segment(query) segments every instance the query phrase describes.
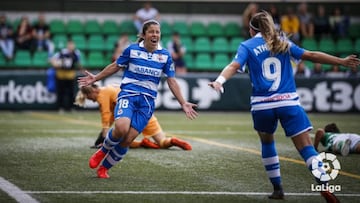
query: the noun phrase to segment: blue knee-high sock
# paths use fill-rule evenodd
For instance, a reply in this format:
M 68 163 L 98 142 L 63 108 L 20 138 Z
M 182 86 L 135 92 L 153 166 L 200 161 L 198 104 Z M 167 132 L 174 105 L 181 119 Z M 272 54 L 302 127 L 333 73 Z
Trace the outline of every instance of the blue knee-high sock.
M 129 148 L 130 147 L 121 147 L 120 145 L 116 145 L 109 153 L 101 165 L 108 169 L 115 165 L 119 162 L 120 162 L 127 152 Z
M 103 143 L 103 147 L 102 145 L 101 149 L 106 155 L 111 149 L 115 148 L 113 147 L 117 145 L 122 141 L 121 137 L 120 139 L 117 139 L 113 138 L 112 134 L 113 128 L 111 128 L 108 132 L 106 137 Z
M 312 145 L 307 145 L 309 146 L 306 146 L 298 152 L 300 153 L 300 154 L 304 160 L 306 164 L 306 166 L 310 169 L 308 170 L 312 170 L 311 165 L 312 165 L 312 161 L 318 154 L 318 153 Z
M 299 152 L 302 157 L 304 160 L 306 164 L 306 165 L 311 172 L 312 170 L 312 162 L 318 154 L 318 153 L 312 145 L 307 145 L 309 146 L 306 146 L 302 149 Z M 316 178 L 315 178 L 318 183 L 325 183 Z M 319 165 L 322 165 L 322 161 L 320 161 Z
M 281 183 L 281 179 L 280 168 L 279 158 L 277 154 L 275 146 L 275 142 L 274 141 L 270 143 L 261 143 L 262 147 L 262 161 L 264 166 L 266 170 L 267 175 L 271 182 L 274 188 L 274 190 L 278 190 L 282 189 Z

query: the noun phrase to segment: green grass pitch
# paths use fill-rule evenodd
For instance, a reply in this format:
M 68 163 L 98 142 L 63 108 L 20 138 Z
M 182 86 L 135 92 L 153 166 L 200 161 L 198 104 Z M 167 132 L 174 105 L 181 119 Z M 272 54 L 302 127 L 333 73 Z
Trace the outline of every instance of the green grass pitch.
M 182 112 L 155 112 L 163 129 L 171 136 L 177 136 L 190 142 L 193 147 L 193 151 L 184 151 L 175 147 L 165 150 L 141 149 L 130 149 L 124 160 L 109 171 L 111 178 L 105 180 L 96 178 L 96 172 L 88 167 L 88 159 L 95 150 L 88 147 L 93 144 L 100 130 L 100 116 L 97 111 L 83 111 L 61 114 L 43 111 L 35 112 L 12 112 L 2 111 L 0 115 L 0 176 L 16 186 L 39 202 L 137 202 L 142 203 L 181 202 L 185 203 L 194 202 L 278 202 L 266 199 L 273 190 L 261 162 L 259 139 L 252 126 L 250 112 L 201 112 L 196 120 L 188 120 Z M 284 202 L 325 202 L 318 193 L 311 191 L 311 186 L 314 182 L 312 175 L 306 168 L 290 139 L 286 138 L 280 125 L 276 133 L 276 144 L 280 158 L 281 171 L 286 198 Z M 341 165 L 340 175 L 329 183 L 341 186 L 341 191 L 335 193 L 342 202 L 357 202 L 360 198 L 360 155 L 351 154 L 346 157 L 336 156 Z M 341 130 L 360 133 L 359 114 L 308 114 L 315 129 L 324 126 L 326 123 L 336 121 Z M 0 182 L 0 202 L 17 202 L 14 198 L 1 190 L 4 185 Z

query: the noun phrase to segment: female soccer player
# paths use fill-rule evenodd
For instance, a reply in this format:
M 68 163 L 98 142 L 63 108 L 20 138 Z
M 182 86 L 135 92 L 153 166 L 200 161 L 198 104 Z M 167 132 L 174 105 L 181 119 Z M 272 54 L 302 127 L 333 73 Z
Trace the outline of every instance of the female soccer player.
M 138 42 L 127 47 L 117 61 L 112 63 L 99 73 L 95 75 L 85 70 L 86 76 L 78 78 L 80 87 L 89 85 L 110 75 L 113 74 L 123 68 L 124 70 L 121 86 L 122 90 L 118 96 L 118 101 L 115 107 L 115 123 L 114 127 L 110 129 L 102 147 L 90 157 L 89 164 L 90 168 L 97 168 L 109 152 L 109 156 L 103 161 L 111 163 L 120 160 L 127 152 L 130 145 L 133 141 L 145 127 L 152 115 L 155 107 L 155 99 L 157 95 L 157 88 L 163 73 L 167 76 L 167 82 L 172 92 L 189 119 L 195 119 L 198 114 L 193 108 L 197 106 L 184 100 L 178 84 L 175 78 L 175 69 L 170 55 L 168 51 L 160 46 L 160 25 L 156 20 L 151 20 L 144 23 Z M 101 168 L 105 173 L 105 169 Z
M 272 18 L 267 12 L 263 11 L 254 15 L 249 24 L 249 31 L 252 38 L 241 43 L 232 62 L 226 66 L 216 80 L 208 84 L 217 91 L 223 91 L 223 84 L 232 76 L 239 71 L 244 73 L 246 64 L 249 69 L 250 78 L 252 85 L 251 109 L 254 127 L 260 138 L 262 149 L 262 160 L 268 176 L 273 186 L 274 192 L 268 197 L 272 199 L 283 199 L 284 195 L 281 182 L 279 158 L 276 151 L 274 139 L 274 134 L 279 119 L 285 132 L 286 136 L 291 138 L 296 148 L 306 163 L 310 168 L 312 161 L 318 154 L 313 146 L 308 132 L 313 128 L 303 108 L 300 106 L 299 97 L 297 93 L 290 60 L 292 57 L 298 60 L 310 60 L 317 63 L 323 63 L 336 64 L 350 67 L 359 66 L 359 59 L 352 55 L 345 58 L 340 58 L 320 52 L 304 50 L 288 40 L 285 36 L 279 34 L 275 29 L 274 23 Z M 321 193 L 326 200 L 332 202 L 337 201 L 336 197 L 327 191 Z
M 100 148 L 107 134 L 109 129 L 112 125 L 114 121 L 114 110 L 117 100 L 117 96 L 120 91 L 120 87 L 111 85 L 100 87 L 95 84 L 90 85 L 81 87 L 77 94 L 75 104 L 81 107 L 85 107 L 85 99 L 88 99 L 98 103 L 101 116 L 102 129 L 95 143 L 94 148 Z M 190 144 L 178 138 L 174 137 L 170 138 L 166 137 L 166 133 L 162 129 L 156 117 L 154 115 L 150 118 L 149 122 L 142 133 L 145 138 L 141 142 L 135 141 L 131 142 L 130 148 L 137 148 L 141 147 L 157 149 L 163 148 L 164 149 L 169 148 L 173 146 L 177 146 L 185 150 L 191 150 L 192 148 Z M 149 140 L 151 137 L 156 143 Z
M 85 102 L 85 99 L 88 99 L 98 103 L 100 108 L 99 108 L 101 115 L 102 124 L 103 128 L 98 138 L 95 143 L 96 148 L 100 148 L 107 134 L 109 129 L 114 121 L 114 117 L 113 113 L 117 100 L 117 96 L 120 92 L 120 88 L 111 85 L 103 87 L 100 87 L 95 84 L 90 85 L 81 87 L 77 95 L 75 104 L 79 106 L 84 106 Z M 130 148 L 137 148 L 142 147 L 158 149 L 163 148 L 168 148 L 173 146 L 177 146 L 185 150 L 191 150 L 192 148 L 190 144 L 180 139 L 175 137 L 169 138 L 162 129 L 156 117 L 153 115 L 150 119 L 147 125 L 142 132 L 145 137 L 141 142 L 134 141 L 130 144 Z M 109 178 L 108 170 L 116 164 L 122 160 L 118 160 L 108 161 L 103 161 L 102 164 L 97 171 L 98 178 Z M 156 143 L 149 140 L 150 136 Z

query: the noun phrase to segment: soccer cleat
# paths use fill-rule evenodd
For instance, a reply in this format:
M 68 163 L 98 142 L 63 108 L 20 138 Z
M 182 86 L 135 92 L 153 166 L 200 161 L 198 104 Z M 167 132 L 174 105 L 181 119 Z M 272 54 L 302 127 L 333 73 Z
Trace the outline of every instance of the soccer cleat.
M 172 139 L 171 137 L 171 143 L 172 145 L 177 146 L 183 149 L 184 150 L 192 150 L 192 146 L 188 143 L 185 141 L 183 141 L 177 138 L 173 137 Z
M 333 144 L 333 151 L 342 155 L 343 156 L 347 156 L 349 154 L 350 150 L 351 140 L 348 139 L 344 141 L 339 141 Z
M 89 167 L 93 169 L 97 167 L 98 167 L 98 166 L 104 158 L 107 155 L 100 149 L 97 151 L 90 157 L 89 162 Z
M 274 191 L 270 196 L 269 194 L 268 198 L 271 199 L 283 200 L 285 195 L 284 194 L 283 190 L 274 190 Z
M 104 178 L 102 179 L 110 178 L 110 177 L 107 172 L 108 172 L 108 169 L 103 166 L 100 166 L 98 170 L 97 169 L 97 174 L 98 178 Z
M 347 139 L 344 143 L 342 147 L 341 146 L 341 151 L 340 151 L 342 156 L 347 156 L 349 154 L 350 150 L 351 140 Z
M 100 132 L 94 144 L 94 146 L 97 146 L 103 143 L 105 138 L 102 136 L 102 132 Z
M 321 194 L 323 196 L 327 203 L 340 203 L 340 202 L 334 194 L 329 192 L 330 191 L 322 191 Z
M 160 147 L 159 145 L 150 141 L 149 139 L 145 138 L 141 141 L 141 146 L 142 146 L 146 148 L 148 148 L 159 149 Z

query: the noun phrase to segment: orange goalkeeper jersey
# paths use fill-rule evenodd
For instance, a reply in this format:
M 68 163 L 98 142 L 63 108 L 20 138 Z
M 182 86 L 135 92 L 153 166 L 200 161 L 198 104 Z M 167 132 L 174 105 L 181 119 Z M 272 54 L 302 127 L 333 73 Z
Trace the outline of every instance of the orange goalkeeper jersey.
M 100 87 L 99 89 L 100 89 L 97 99 L 97 101 L 99 105 L 99 108 L 101 115 L 102 128 L 108 128 L 113 124 L 114 120 L 114 109 L 116 105 L 118 95 L 121 89 L 117 86 L 113 86 L 109 85 L 109 86 Z M 144 136 L 152 136 L 162 131 L 161 127 L 156 117 L 153 115 L 150 119 L 147 125 L 143 131 L 144 132 L 142 132 Z
M 120 92 L 120 88 L 118 87 L 113 86 L 109 85 L 109 86 L 100 87 L 99 89 L 100 89 L 97 99 L 97 101 L 99 105 L 99 109 L 101 114 L 101 120 L 103 129 L 104 128 L 109 128 L 112 124 L 114 121 L 114 112 L 113 112 L 116 105 L 118 93 Z

